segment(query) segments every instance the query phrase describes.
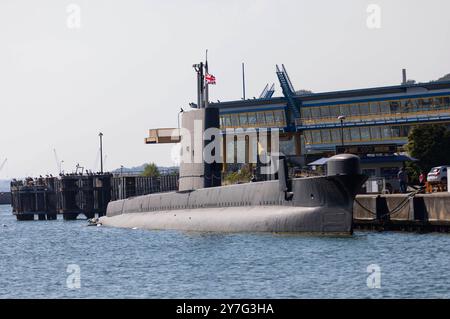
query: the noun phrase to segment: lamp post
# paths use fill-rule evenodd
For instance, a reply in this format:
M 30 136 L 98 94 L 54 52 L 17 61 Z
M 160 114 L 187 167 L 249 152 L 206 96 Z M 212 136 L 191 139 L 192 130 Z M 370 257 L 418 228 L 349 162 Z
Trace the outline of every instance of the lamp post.
M 184 111 L 183 107 L 182 109 L 181 107 L 180 110 L 178 114 L 178 130 L 180 130 L 180 116 Z M 179 131 L 178 133 L 180 133 Z
M 103 133 L 101 132 L 99 133 L 100 145 L 100 161 L 101 167 L 100 171 L 102 175 L 103 173 L 103 154 L 102 141 Z
M 344 124 L 343 126 L 344 120 L 347 118 L 343 115 L 342 115 L 338 117 L 339 122 L 340 120 L 341 126 L 341 145 L 343 148 L 344 144 Z

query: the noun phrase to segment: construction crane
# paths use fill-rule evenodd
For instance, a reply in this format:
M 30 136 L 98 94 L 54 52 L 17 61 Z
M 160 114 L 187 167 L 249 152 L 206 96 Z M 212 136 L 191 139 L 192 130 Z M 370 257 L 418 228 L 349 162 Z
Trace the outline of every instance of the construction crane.
M 56 149 L 53 149 L 55 160 L 57 168 L 57 169 L 60 175 L 62 172 L 62 164 L 64 161 L 62 160 L 60 161 L 56 151 Z
M 5 160 L 1 163 L 0 167 L 0 171 L 3 169 L 7 161 L 7 158 L 5 158 Z

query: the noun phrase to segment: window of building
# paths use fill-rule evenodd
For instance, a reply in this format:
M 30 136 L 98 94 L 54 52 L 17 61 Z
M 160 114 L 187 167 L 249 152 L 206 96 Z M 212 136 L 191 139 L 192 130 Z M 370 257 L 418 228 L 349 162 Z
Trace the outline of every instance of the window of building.
M 232 116 L 231 114 L 231 126 L 238 127 L 239 127 L 240 123 L 239 125 L 239 119 L 237 114 L 233 114 Z
M 381 114 L 389 114 L 390 112 L 390 103 L 387 101 L 380 101 L 379 106 L 380 104 L 380 110 Z
M 268 124 L 272 124 L 274 123 L 274 119 L 273 112 L 271 111 L 267 111 L 266 113 L 265 111 L 266 123 Z
M 240 113 L 239 116 L 240 125 L 242 126 L 246 126 L 248 124 L 248 120 L 247 115 L 246 113 Z
M 406 100 L 402 100 L 401 103 L 401 111 L 404 112 L 412 112 L 414 110 L 414 106 L 412 100 L 408 99 Z
M 389 102 L 390 108 L 390 112 L 393 113 L 398 113 L 400 110 L 400 102 L 396 101 L 391 101 Z
M 352 116 L 356 116 L 360 115 L 359 105 L 357 104 L 352 104 L 350 107 L 351 114 Z
M 330 117 L 336 118 L 340 116 L 341 114 L 339 106 L 338 106 L 334 105 L 336 106 L 331 106 L 329 107 L 330 111 Z
M 307 144 L 311 144 L 312 142 L 312 136 L 311 131 L 305 131 L 303 135 L 304 135 L 306 145 Z
M 264 124 L 266 124 L 265 117 L 265 113 L 263 112 L 257 112 L 257 120 L 258 124 L 266 125 Z
M 276 123 L 280 125 L 284 125 L 285 120 L 284 119 L 284 111 L 278 110 L 279 111 L 274 111 L 275 121 Z
M 375 127 L 370 127 L 371 140 L 372 139 L 381 139 L 381 134 L 380 127 L 374 126 Z
M 391 129 L 392 138 L 396 138 L 400 137 L 400 127 L 398 126 L 393 126 Z
M 349 105 L 341 105 L 340 108 L 340 114 L 338 115 L 349 116 L 350 114 L 350 110 Z
M 442 103 L 443 105 L 441 106 L 448 107 L 450 106 L 450 97 L 443 97 L 442 99 Z
M 318 107 L 312 107 L 311 109 L 312 119 L 319 119 L 321 116 L 320 112 L 320 108 Z
M 399 127 L 400 131 L 400 137 L 408 137 L 411 127 L 412 126 L 403 125 Z
M 322 139 L 322 143 L 329 143 L 331 142 L 330 131 L 326 129 L 325 130 L 321 130 Z
M 376 114 L 380 113 L 380 106 L 378 102 L 370 102 L 370 114 Z
M 330 117 L 330 113 L 329 106 L 323 106 L 320 108 L 321 112 L 321 116 L 322 118 L 326 118 Z
M 431 98 L 423 98 L 425 99 L 420 99 L 418 100 L 421 107 L 418 109 L 426 110 L 430 110 L 432 108 L 433 104 L 433 99 Z
M 418 99 L 413 99 L 412 102 L 412 112 L 417 112 L 423 110 L 428 110 L 429 108 L 429 106 L 424 106 L 420 100 Z
M 248 124 L 253 126 L 256 125 L 257 122 L 256 113 L 252 112 L 253 113 L 248 113 Z
M 340 143 L 341 141 L 341 130 L 339 129 L 332 129 L 331 132 L 331 136 L 332 142 L 336 143 Z
M 443 104 L 442 101 L 443 103 L 443 98 L 439 97 L 438 97 L 434 99 L 434 106 L 438 108 Z
M 363 115 L 368 115 L 370 112 L 369 108 L 369 104 L 367 103 L 361 103 L 359 106 L 360 110 L 360 114 Z
M 301 110 L 301 114 L 302 118 L 308 120 L 306 119 L 311 119 L 311 109 L 309 108 L 302 108 Z
M 320 144 L 321 142 L 321 135 L 320 130 L 316 130 L 312 131 L 312 140 L 314 144 Z
M 232 125 L 231 119 L 230 115 L 226 115 L 225 117 L 224 115 L 225 125 L 227 127 L 233 126 Z
M 382 138 L 385 139 L 390 139 L 391 137 L 391 130 L 390 126 L 384 126 L 381 128 Z
M 361 140 L 365 141 L 370 140 L 370 131 L 369 127 L 362 127 L 360 128 Z
M 351 140 L 354 141 L 359 141 L 361 139 L 360 132 L 359 128 L 352 128 L 350 129 L 351 133 Z
M 350 130 L 351 129 L 345 128 L 343 132 L 344 132 L 344 141 L 351 141 L 351 135 Z

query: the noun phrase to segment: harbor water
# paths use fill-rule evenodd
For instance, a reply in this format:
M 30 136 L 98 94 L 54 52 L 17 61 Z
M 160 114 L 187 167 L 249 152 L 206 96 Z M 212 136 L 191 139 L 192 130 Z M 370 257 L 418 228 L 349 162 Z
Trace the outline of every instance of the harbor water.
M 385 232 L 356 232 L 354 236 L 341 238 L 298 235 L 252 234 L 187 233 L 175 231 L 157 231 L 121 229 L 102 227 L 87 227 L 87 220 L 63 221 L 61 217 L 55 221 L 17 222 L 9 206 L 1 205 L 0 210 L 0 298 L 363 298 L 450 298 L 450 235 Z

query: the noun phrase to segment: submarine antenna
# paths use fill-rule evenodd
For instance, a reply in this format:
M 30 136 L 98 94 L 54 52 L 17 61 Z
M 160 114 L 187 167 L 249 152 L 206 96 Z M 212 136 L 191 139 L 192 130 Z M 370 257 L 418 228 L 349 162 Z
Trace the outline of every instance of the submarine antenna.
M 197 107 L 199 108 L 203 108 L 204 94 L 204 66 L 203 62 L 198 63 L 200 64 L 194 64 L 193 67 L 195 70 L 197 74 Z
M 245 76 L 245 65 L 243 61 L 242 66 L 242 77 L 243 91 L 243 95 L 242 99 L 245 100 L 246 98 L 246 93 Z

